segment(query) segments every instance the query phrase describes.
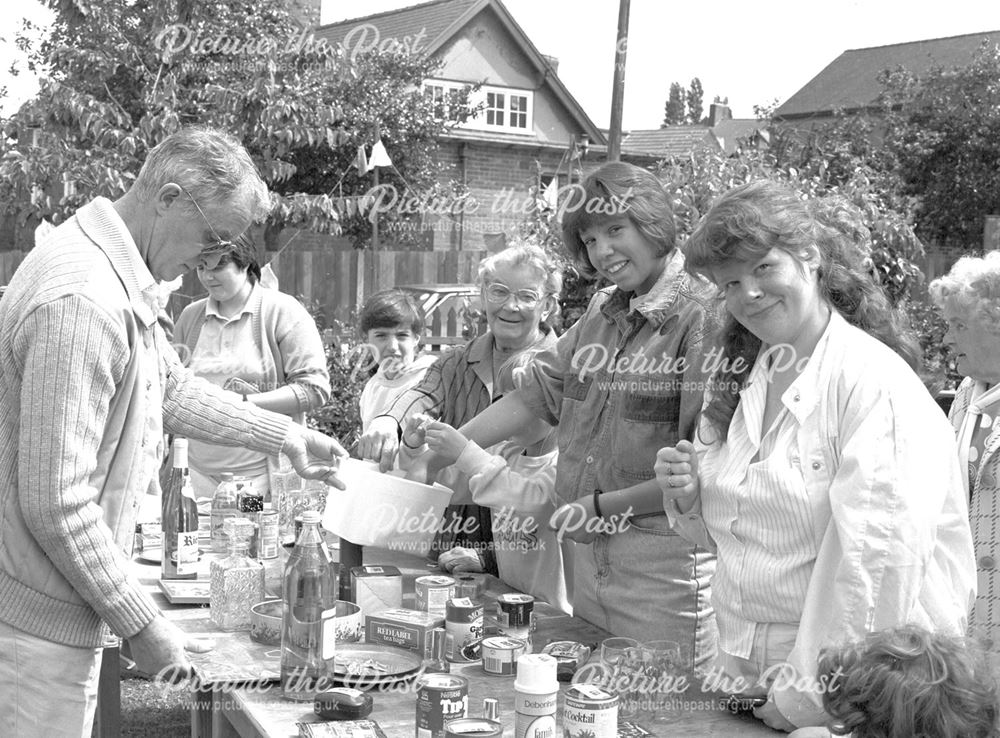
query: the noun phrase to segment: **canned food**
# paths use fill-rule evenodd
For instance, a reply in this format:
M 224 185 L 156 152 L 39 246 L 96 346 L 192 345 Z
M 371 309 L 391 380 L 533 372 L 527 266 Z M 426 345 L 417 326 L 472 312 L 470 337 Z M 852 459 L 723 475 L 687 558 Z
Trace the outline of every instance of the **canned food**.
M 444 617 L 446 613 L 446 602 L 454 597 L 455 581 L 452 577 L 434 575 L 418 577 L 415 581 L 415 588 L 417 608 L 426 612 Z
M 530 627 L 534 601 L 534 597 L 530 595 L 517 593 L 508 593 L 497 596 L 496 610 L 498 623 L 502 627 Z
M 585 733 L 594 738 L 616 738 L 618 718 L 618 696 L 600 686 L 586 683 L 572 684 L 566 692 L 562 720 L 564 734 L 575 736 Z
M 500 738 L 503 734 L 503 727 L 498 721 L 473 718 L 451 720 L 445 728 L 445 738 L 465 738 L 470 735 L 476 738 Z
M 484 639 L 481 645 L 483 668 L 488 673 L 496 675 L 511 675 L 515 673 L 517 658 L 526 652 L 526 644 L 524 640 L 502 636 L 497 636 Z
M 446 619 L 445 626 L 447 634 L 446 649 L 446 658 L 450 661 L 458 663 L 472 661 L 463 654 L 463 649 L 473 642 L 481 638 L 483 633 L 483 607 L 474 603 L 469 598 L 456 598 L 448 600 L 446 607 Z
M 445 726 L 448 722 L 467 717 L 468 707 L 468 679 L 455 675 L 434 673 L 421 676 L 417 681 L 418 689 L 416 707 L 416 738 L 445 738 Z

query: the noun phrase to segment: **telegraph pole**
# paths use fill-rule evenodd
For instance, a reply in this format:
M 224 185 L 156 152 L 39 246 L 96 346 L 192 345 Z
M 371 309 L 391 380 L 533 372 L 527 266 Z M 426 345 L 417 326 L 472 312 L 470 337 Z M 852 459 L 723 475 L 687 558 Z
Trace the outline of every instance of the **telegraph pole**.
M 619 15 L 616 47 L 608 150 L 607 161 L 618 161 L 620 157 L 625 74 L 630 4 L 630 0 L 620 0 Z

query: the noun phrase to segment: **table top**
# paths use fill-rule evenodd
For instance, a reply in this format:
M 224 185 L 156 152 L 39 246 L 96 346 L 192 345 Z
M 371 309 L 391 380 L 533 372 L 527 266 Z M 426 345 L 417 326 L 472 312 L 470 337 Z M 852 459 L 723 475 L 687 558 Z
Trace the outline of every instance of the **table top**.
M 208 607 L 170 605 L 156 587 L 152 594 L 167 616 L 186 632 L 214 638 L 216 645 L 212 652 L 190 655 L 204 686 L 213 683 L 225 685 L 225 694 L 215 694 L 215 709 L 223 713 L 242 736 L 293 738 L 298 735 L 297 722 L 317 722 L 310 703 L 298 703 L 283 699 L 276 683 L 281 649 L 252 642 L 246 632 L 228 633 L 220 631 L 208 618 Z M 694 683 L 675 700 L 675 709 L 653 721 L 641 718 L 634 721 L 655 736 L 710 736 L 722 738 L 747 738 L 778 735 L 755 719 L 731 715 L 720 707 L 718 695 L 703 694 Z M 479 663 L 451 665 L 451 673 L 466 677 L 469 682 L 469 717 L 480 717 L 485 697 L 498 698 L 506 736 L 513 736 L 514 708 L 514 677 L 488 675 Z M 536 651 L 554 640 L 574 640 L 596 648 L 610 634 L 579 618 L 573 618 L 544 603 L 536 602 L 536 629 L 533 636 Z M 389 738 L 411 738 L 414 734 L 416 694 L 413 685 L 400 684 L 386 691 L 373 691 L 374 709 L 368 719 L 375 720 Z M 364 563 L 398 566 L 404 577 L 403 607 L 415 607 L 413 579 L 434 570 L 434 565 L 410 554 L 365 548 Z M 487 577 L 483 600 L 487 614 L 492 612 L 497 594 L 514 591 L 496 578 Z M 155 588 L 159 567 L 136 564 L 140 580 Z M 559 714 L 567 684 L 560 683 Z

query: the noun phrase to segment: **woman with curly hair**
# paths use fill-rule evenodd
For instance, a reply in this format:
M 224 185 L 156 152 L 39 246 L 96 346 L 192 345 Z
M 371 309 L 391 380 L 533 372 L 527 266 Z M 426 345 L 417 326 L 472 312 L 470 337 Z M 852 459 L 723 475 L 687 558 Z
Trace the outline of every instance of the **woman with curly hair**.
M 956 361 L 956 368 L 964 377 L 948 414 L 956 434 L 963 475 L 962 479 L 970 504 L 970 518 L 978 570 L 978 594 L 970 616 L 970 633 L 991 656 L 993 662 L 1000 661 L 1000 571 L 996 563 L 1000 558 L 1000 535 L 996 527 L 1000 514 L 1000 425 L 997 421 L 1000 416 L 1000 252 L 991 252 L 982 257 L 964 257 L 958 260 L 947 275 L 932 282 L 929 288 L 932 300 L 943 312 L 949 326 L 945 341 Z
M 754 712 L 771 727 L 785 730 L 824 723 L 820 695 L 812 683 L 821 647 L 910 622 L 956 635 L 963 632 L 974 585 L 972 547 L 959 468 L 947 422 L 909 363 L 914 352 L 885 296 L 866 269 L 870 237 L 855 209 L 838 197 L 807 199 L 783 185 L 764 181 L 738 187 L 718 198 L 684 247 L 689 268 L 708 276 L 718 287 L 729 316 L 722 337 L 719 369 L 710 386 L 695 442 L 660 450 L 656 468 L 668 514 L 683 534 L 713 546 L 719 558 L 711 592 L 719 629 L 719 670 L 768 701 Z
M 870 633 L 860 642 L 824 650 L 820 658 L 819 682 L 828 685 L 823 696 L 824 707 L 831 717 L 830 731 L 835 735 L 850 735 L 854 738 L 992 738 L 999 735 L 998 718 L 1000 707 L 996 683 L 981 654 L 964 640 L 910 626 Z

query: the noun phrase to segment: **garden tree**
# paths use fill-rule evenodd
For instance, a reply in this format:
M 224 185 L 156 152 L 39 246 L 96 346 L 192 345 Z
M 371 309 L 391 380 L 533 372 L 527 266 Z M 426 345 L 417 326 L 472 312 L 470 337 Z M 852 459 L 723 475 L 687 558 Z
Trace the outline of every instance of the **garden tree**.
M 983 45 L 969 65 L 961 68 L 933 68 L 919 77 L 901 69 L 882 75 L 884 101 L 890 112 L 885 144 L 887 150 L 894 158 L 903 193 L 916 198 L 915 227 L 921 238 L 940 245 L 965 250 L 981 248 L 984 215 L 1000 213 L 1000 47 Z
M 688 122 L 692 125 L 697 125 L 702 122 L 703 110 L 703 91 L 702 84 L 699 78 L 696 77 L 691 80 L 690 86 L 686 94 L 687 112 Z
M 677 82 L 673 82 L 670 86 L 668 99 L 665 105 L 664 118 L 660 127 L 664 128 L 668 126 L 680 125 L 684 124 L 686 117 L 686 106 L 683 87 Z
M 285 0 L 48 0 L 57 15 L 47 39 L 33 47 L 32 65 L 42 78 L 39 94 L 1 124 L 5 134 L 0 165 L 0 193 L 7 209 L 23 223 L 29 219 L 59 221 L 96 195 L 116 198 L 128 188 L 149 149 L 184 124 L 203 124 L 228 129 L 247 146 L 272 190 L 271 234 L 285 225 L 329 233 L 347 232 L 361 245 L 371 230 L 366 214 L 372 199 L 355 199 L 371 187 L 371 177 L 351 168 L 359 145 L 369 145 L 380 135 L 399 173 L 383 168 L 383 181 L 403 193 L 407 183 L 426 197 L 436 173 L 432 160 L 437 138 L 449 124 L 435 118 L 432 104 L 421 92 L 420 82 L 432 73 L 433 63 L 400 47 L 377 50 L 334 48 L 318 43 L 290 14 Z M 393 209 L 382 218 L 403 217 Z M 63 181 L 74 183 L 61 196 Z

